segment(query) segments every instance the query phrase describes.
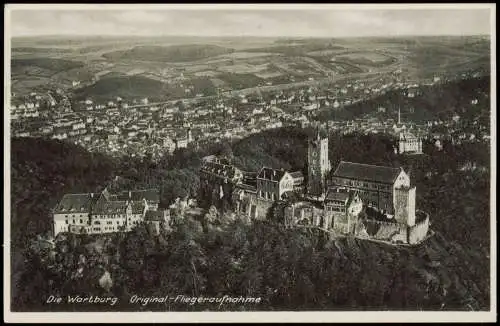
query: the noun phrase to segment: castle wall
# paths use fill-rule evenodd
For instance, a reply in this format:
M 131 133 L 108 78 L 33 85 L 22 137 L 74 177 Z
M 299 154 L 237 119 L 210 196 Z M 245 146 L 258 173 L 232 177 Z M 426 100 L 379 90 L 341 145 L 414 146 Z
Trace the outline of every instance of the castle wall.
M 295 207 L 287 206 L 284 210 L 285 218 L 285 222 L 289 225 L 295 225 L 299 220 L 306 219 L 308 220 L 308 224 L 321 227 L 325 227 L 325 226 L 330 218 L 326 217 L 323 210 L 312 206 L 296 204 Z
M 248 217 L 250 220 L 254 219 L 261 220 L 265 220 L 267 217 L 269 209 L 273 206 L 273 201 L 269 200 L 265 200 L 260 198 L 254 193 L 245 192 L 245 194 L 241 196 L 232 196 L 233 200 L 232 203 L 234 208 L 243 215 Z
M 415 244 L 420 242 L 425 239 L 429 229 L 429 215 L 427 215 L 425 219 L 419 223 L 416 224 L 408 228 L 409 230 L 408 238 L 408 242 L 411 244 Z
M 365 220 L 360 222 L 362 225 L 362 227 L 357 228 L 357 235 L 366 231 L 367 235 L 374 239 L 395 242 L 400 241 L 404 243 L 408 242 L 408 229 L 406 225 L 399 223 L 387 222 L 372 220 Z
M 254 206 L 250 209 L 256 213 L 251 216 L 251 218 L 258 220 L 266 220 L 268 213 L 269 209 L 272 207 L 273 203 L 272 201 L 268 201 L 259 199 L 257 199 L 250 205 Z
M 335 212 L 332 214 L 326 214 L 331 216 L 331 227 L 328 228 L 332 229 L 337 232 L 344 234 L 354 234 L 356 224 L 358 223 L 358 217 L 351 214 L 339 212 Z

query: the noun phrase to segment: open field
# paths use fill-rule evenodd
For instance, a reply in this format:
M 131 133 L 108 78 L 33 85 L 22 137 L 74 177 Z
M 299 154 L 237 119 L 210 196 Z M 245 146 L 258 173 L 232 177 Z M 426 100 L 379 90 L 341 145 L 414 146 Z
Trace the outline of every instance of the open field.
M 126 75 L 136 76 L 161 85 L 180 79 L 187 78 L 187 83 L 198 83 L 197 79 L 211 80 L 211 84 L 223 85 L 233 89 L 258 86 L 263 83 L 283 84 L 297 82 L 313 77 L 317 79 L 332 76 L 346 76 L 363 73 L 386 73 L 392 70 L 401 69 L 407 73 L 409 78 L 431 77 L 435 74 L 466 71 L 473 69 L 489 69 L 489 38 L 479 37 L 429 37 L 373 38 L 307 39 L 248 38 L 156 37 L 136 37 L 96 38 L 74 37 L 70 39 L 48 37 L 40 39 L 26 38 L 13 39 L 12 79 L 14 90 L 23 93 L 23 87 L 48 81 L 62 87 L 73 81 L 89 82 L 92 76 L 108 79 L 114 71 L 119 74 L 114 77 L 121 78 Z M 174 94 L 188 94 L 183 90 L 175 90 Z M 95 86 L 88 91 L 101 93 Z M 164 90 L 158 86 L 152 86 L 152 90 Z M 157 97 L 164 98 L 166 93 L 162 91 Z
M 267 64 L 256 66 L 245 64 L 236 64 L 234 65 L 227 66 L 221 67 L 220 66 L 219 71 L 230 73 L 244 73 L 242 74 L 249 73 L 255 73 L 260 72 L 267 69 Z
M 237 59 L 241 59 L 258 58 L 263 57 L 276 56 L 280 54 L 265 52 L 232 52 L 234 53 L 220 55 L 220 57 L 224 58 Z
M 347 53 L 343 55 L 337 56 L 337 57 L 341 59 L 345 59 L 349 60 L 353 62 L 357 61 L 361 62 L 378 63 L 383 63 L 389 60 L 389 62 L 391 58 L 386 55 L 380 53 L 374 52 L 369 52 L 363 51 L 365 52 L 359 52 Z

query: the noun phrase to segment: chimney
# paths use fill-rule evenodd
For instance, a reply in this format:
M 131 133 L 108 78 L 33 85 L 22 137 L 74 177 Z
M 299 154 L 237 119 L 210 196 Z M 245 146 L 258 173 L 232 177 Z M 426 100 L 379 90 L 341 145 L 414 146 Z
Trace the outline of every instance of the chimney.
M 129 191 L 129 199 L 131 199 L 131 191 Z
M 95 197 L 94 196 L 94 193 L 91 193 L 91 198 Z

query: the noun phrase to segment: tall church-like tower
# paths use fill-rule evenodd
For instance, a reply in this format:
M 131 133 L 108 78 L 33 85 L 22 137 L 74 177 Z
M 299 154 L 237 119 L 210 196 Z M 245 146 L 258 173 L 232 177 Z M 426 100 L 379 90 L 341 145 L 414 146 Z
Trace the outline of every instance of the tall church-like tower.
M 313 137 L 310 138 L 308 142 L 308 181 L 307 190 L 308 194 L 315 196 L 320 196 L 324 194 L 326 186 L 326 179 L 327 175 L 330 170 L 330 162 L 328 156 L 328 132 L 322 129 L 318 126 Z

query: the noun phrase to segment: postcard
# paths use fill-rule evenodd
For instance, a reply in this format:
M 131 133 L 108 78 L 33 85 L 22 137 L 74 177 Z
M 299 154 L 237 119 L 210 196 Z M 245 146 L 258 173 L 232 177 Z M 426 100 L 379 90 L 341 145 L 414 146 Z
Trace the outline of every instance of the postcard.
M 112 322 L 391 322 L 496 321 L 496 17 L 494 4 L 331 5 L 321 4 L 9 4 L 5 7 L 4 200 L 4 313 L 6 322 Z

